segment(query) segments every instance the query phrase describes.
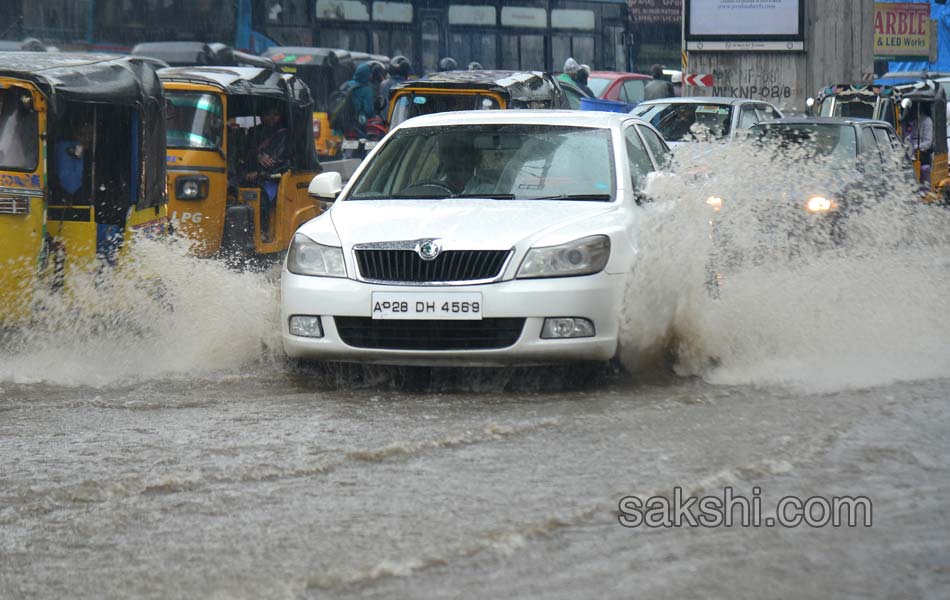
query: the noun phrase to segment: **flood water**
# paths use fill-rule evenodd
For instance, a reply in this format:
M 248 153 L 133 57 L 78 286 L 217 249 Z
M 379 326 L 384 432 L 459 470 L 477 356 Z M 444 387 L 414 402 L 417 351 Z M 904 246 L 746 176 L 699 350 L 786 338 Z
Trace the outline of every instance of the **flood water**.
M 627 373 L 571 371 L 559 368 L 430 371 L 297 365 L 282 358 L 277 337 L 277 287 L 272 274 L 236 273 L 215 262 L 191 259 L 182 245 L 143 242 L 135 247 L 136 266 L 107 283 L 77 276 L 70 298 L 50 298 L 43 314 L 29 329 L 4 334 L 0 363 L 0 598 L 628 598 L 632 597 L 945 598 L 950 587 L 950 518 L 944 508 L 950 488 L 950 321 L 945 314 L 950 291 L 950 221 L 944 208 L 908 208 L 903 195 L 855 219 L 853 240 L 837 249 L 808 244 L 792 253 L 721 270 L 710 219 L 736 248 L 760 247 L 753 227 L 770 192 L 741 172 L 733 154 L 686 156 L 684 172 L 711 161 L 718 178 L 678 176 L 657 182 L 655 204 L 643 208 L 642 261 L 631 277 L 623 350 Z M 690 495 L 721 494 L 727 486 L 744 496 L 759 488 L 765 512 L 784 496 L 866 496 L 874 504 L 871 527 L 621 527 L 617 504 L 623 496 L 670 496 L 677 486 Z M 736 209 L 713 217 L 702 200 L 715 188 Z M 794 174 L 771 173 L 777 191 L 788 194 Z M 721 276 L 716 297 L 707 291 L 710 265 Z

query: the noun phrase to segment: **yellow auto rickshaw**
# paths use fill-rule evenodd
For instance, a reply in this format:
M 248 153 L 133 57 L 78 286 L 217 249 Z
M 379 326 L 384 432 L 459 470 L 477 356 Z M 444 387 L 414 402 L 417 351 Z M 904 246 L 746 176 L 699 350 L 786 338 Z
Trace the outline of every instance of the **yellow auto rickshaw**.
M 185 67 L 159 70 L 159 76 L 165 89 L 169 214 L 178 231 L 193 240 L 192 251 L 203 258 L 222 253 L 247 257 L 274 257 L 286 249 L 298 225 L 320 214 L 320 202 L 308 195 L 307 186 L 320 169 L 313 142 L 311 118 L 313 103 L 307 86 L 294 76 L 273 69 L 232 67 Z
M 908 141 L 907 124 L 920 120 L 925 114 L 931 119 L 933 127 L 932 145 L 929 151 L 913 151 L 913 157 L 915 174 L 927 190 L 924 196 L 925 201 L 947 201 L 950 196 L 950 173 L 948 165 L 948 147 L 946 134 L 947 122 L 947 98 L 942 86 L 926 74 L 918 73 L 900 77 L 890 75 L 873 83 L 843 84 L 825 87 L 814 99 L 808 99 L 807 104 L 808 111 L 821 116 L 850 117 L 874 119 L 885 121 L 891 124 L 901 139 Z
M 68 273 L 100 259 L 110 264 L 123 260 L 122 241 L 128 241 L 135 230 L 146 228 L 162 229 L 166 223 L 164 97 L 152 60 L 115 56 L 32 52 L 28 53 L 0 53 L 0 307 L 0 325 L 14 325 L 30 317 L 39 286 L 69 287 Z

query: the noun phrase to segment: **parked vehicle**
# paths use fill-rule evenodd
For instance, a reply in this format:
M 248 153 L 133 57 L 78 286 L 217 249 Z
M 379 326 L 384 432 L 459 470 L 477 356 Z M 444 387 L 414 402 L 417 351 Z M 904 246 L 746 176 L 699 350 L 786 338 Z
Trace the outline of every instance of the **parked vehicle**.
M 124 260 L 123 246 L 137 230 L 148 228 L 163 230 L 166 224 L 164 99 L 161 84 L 149 60 L 103 55 L 49 53 L 0 53 L 0 266 L 0 324 L 20 321 L 30 317 L 35 292 L 42 286 L 50 290 L 69 286 L 68 271 L 91 264 L 97 257 L 111 265 Z
M 666 141 L 672 145 L 699 140 L 733 140 L 740 131 L 747 130 L 758 122 L 779 118 L 783 116 L 776 107 L 763 101 L 740 98 L 716 97 L 686 97 L 671 99 L 667 98 L 642 102 L 630 113 L 649 122 L 660 131 Z
M 466 111 L 419 116 L 400 125 L 370 154 L 343 191 L 338 173 L 322 173 L 310 185 L 310 194 L 335 202 L 329 211 L 299 228 L 287 257 L 281 283 L 281 330 L 286 354 L 303 359 L 433 365 L 499 365 L 607 361 L 616 355 L 626 278 L 636 260 L 639 219 L 645 181 L 663 164 L 669 151 L 656 130 L 643 121 L 620 114 L 571 111 Z
M 644 90 L 646 83 L 652 80 L 651 76 L 643 74 L 606 71 L 593 71 L 589 77 L 588 85 L 598 98 L 636 105 L 644 99 Z
M 189 67 L 164 69 L 158 72 L 166 92 L 169 211 L 180 232 L 194 240 L 193 251 L 200 256 L 210 256 L 220 252 L 257 257 L 275 256 L 286 249 L 297 226 L 320 213 L 320 204 L 306 195 L 307 184 L 320 169 L 313 144 L 312 129 L 313 103 L 307 86 L 293 76 L 271 69 L 237 67 Z

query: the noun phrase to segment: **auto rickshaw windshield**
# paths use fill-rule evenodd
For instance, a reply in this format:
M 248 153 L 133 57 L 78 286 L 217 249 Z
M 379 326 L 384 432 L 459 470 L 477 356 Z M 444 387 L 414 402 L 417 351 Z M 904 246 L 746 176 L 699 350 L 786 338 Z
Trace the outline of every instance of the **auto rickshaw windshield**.
M 213 94 L 192 92 L 168 91 L 166 95 L 166 127 L 167 147 L 174 148 L 216 149 L 221 147 L 223 127 L 222 106 L 218 97 Z
M 38 122 L 37 114 L 29 104 L 31 97 L 22 90 L 9 88 L 4 90 L 0 88 L 0 169 L 23 171 L 31 171 L 36 168 L 39 153 Z
M 429 114 L 456 111 L 479 110 L 491 110 L 501 108 L 497 100 L 491 96 L 480 94 L 435 94 L 415 93 L 400 96 L 398 101 L 393 110 L 391 126 L 394 126 L 412 117 Z

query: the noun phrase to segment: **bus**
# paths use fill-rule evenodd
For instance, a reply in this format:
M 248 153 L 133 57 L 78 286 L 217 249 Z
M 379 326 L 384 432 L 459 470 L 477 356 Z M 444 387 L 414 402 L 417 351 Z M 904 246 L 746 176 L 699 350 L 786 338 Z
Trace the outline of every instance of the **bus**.
M 489 69 L 560 71 L 568 56 L 597 70 L 629 70 L 633 65 L 629 43 L 631 22 L 627 0 L 413 0 L 409 1 L 343 0 L 89 0 L 82 2 L 64 2 L 60 0 L 8 0 L 23 17 L 18 35 L 35 37 L 68 48 L 126 51 L 139 42 L 181 40 L 228 43 L 238 49 L 259 53 L 271 45 L 326 47 L 409 58 L 417 74 L 435 71 L 441 57 L 453 57 L 462 69 L 474 61 Z

